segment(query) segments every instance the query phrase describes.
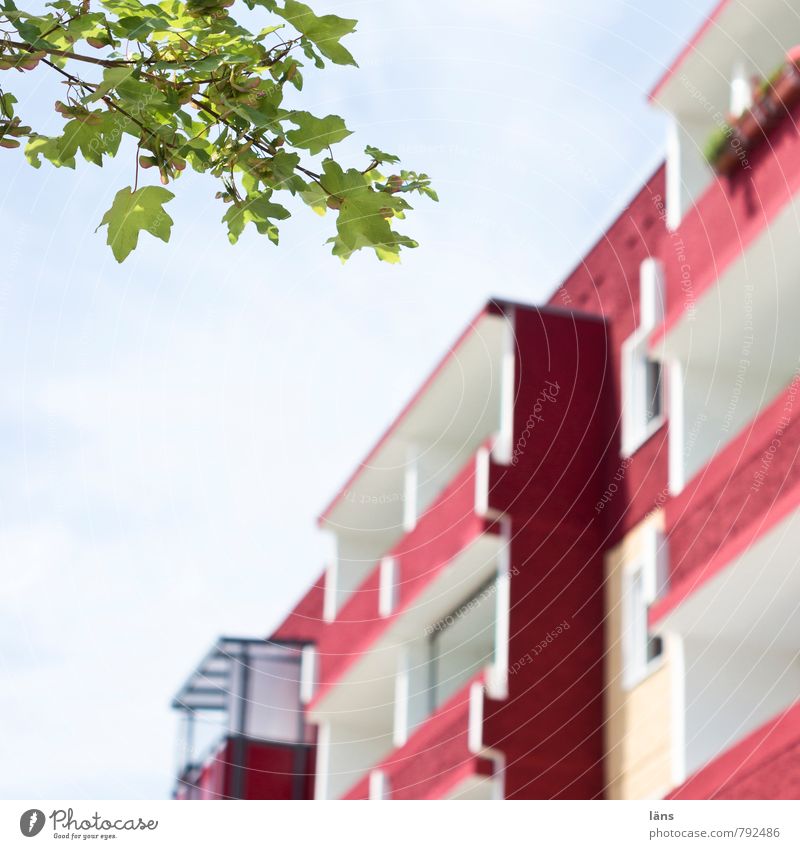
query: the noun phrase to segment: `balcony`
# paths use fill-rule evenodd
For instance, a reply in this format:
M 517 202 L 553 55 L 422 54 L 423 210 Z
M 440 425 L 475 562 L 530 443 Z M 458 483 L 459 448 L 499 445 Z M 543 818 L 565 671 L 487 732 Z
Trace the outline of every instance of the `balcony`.
M 180 799 L 207 798 L 261 799 L 268 798 L 308 798 L 313 767 L 314 730 L 306 725 L 300 698 L 300 680 L 302 644 L 238 638 L 221 638 L 193 672 L 174 699 L 172 707 L 180 713 L 181 728 L 175 797 Z
M 465 466 L 420 519 L 415 528 L 383 558 L 322 634 L 316 650 L 317 689 L 308 706 L 309 720 L 321 726 L 317 797 L 336 798 L 399 745 L 469 678 L 488 669 L 492 682 L 501 677 L 507 641 L 497 636 L 507 624 L 506 584 L 496 576 L 502 572 L 504 540 L 498 525 L 485 517 L 488 481 L 488 451 L 482 448 Z
M 767 140 L 749 154 L 748 168 L 736 170 L 727 178 L 712 179 L 665 244 L 664 256 L 669 310 L 666 321 L 668 329 L 693 311 L 694 306 L 705 293 L 750 246 L 764 229 L 795 196 L 800 186 L 797 164 L 800 160 L 800 135 L 797 130 L 800 106 L 796 104 L 770 128 Z
M 767 408 L 796 375 L 798 367 L 797 336 L 794 317 L 800 309 L 800 246 L 796 237 L 799 208 L 793 191 L 800 186 L 800 135 L 790 127 L 794 164 L 783 162 L 775 176 L 785 185 L 759 189 L 755 172 L 751 188 L 741 184 L 732 202 L 749 204 L 754 211 L 740 218 L 726 206 L 725 211 L 706 208 L 715 198 L 727 205 L 730 197 L 708 197 L 689 215 L 703 240 L 707 240 L 714 251 L 682 249 L 691 272 L 691 289 L 681 293 L 672 289 L 667 296 L 672 309 L 663 330 L 650 340 L 651 355 L 663 362 L 668 377 L 669 477 L 670 491 L 678 494 L 713 458 Z M 710 233 L 710 229 L 733 213 L 739 223 L 728 233 Z M 784 206 L 771 218 L 767 216 L 767 207 L 780 202 Z M 790 203 L 786 181 L 796 178 Z M 765 148 L 770 158 L 780 145 L 777 141 L 775 149 Z
M 319 703 L 328 689 L 400 619 L 412 618 L 427 621 L 436 611 L 429 613 L 420 602 L 420 596 L 426 593 L 429 585 L 442 578 L 442 571 L 453 572 L 453 562 L 463 553 L 465 561 L 472 561 L 473 548 L 477 555 L 478 573 L 464 571 L 448 581 L 454 601 L 482 576 L 480 552 L 494 553 L 497 548 L 497 526 L 485 515 L 488 496 L 488 453 L 482 448 L 464 466 L 420 519 L 414 530 L 405 536 L 376 563 L 364 581 L 352 594 L 333 622 L 324 629 L 317 646 L 317 689 L 312 705 Z M 442 596 L 434 596 L 434 606 L 446 604 Z
M 707 21 L 652 92 L 651 101 L 669 114 L 673 120 L 667 147 L 667 223 L 673 230 L 714 181 L 713 171 L 706 160 L 709 139 L 731 131 L 727 125 L 741 118 L 747 123 L 751 106 L 758 104 L 760 88 L 764 81 L 774 79 L 788 51 L 800 41 L 800 21 L 790 6 L 778 0 L 760 0 L 754 8 L 750 0 L 730 0 L 720 2 Z M 748 170 L 755 160 L 748 150 L 738 148 L 737 171 Z M 705 219 L 713 227 L 720 224 L 713 219 Z
M 676 719 L 673 742 L 678 777 L 697 773 L 800 697 L 800 661 L 797 650 L 800 640 L 800 572 L 797 553 L 800 548 L 800 501 L 796 485 L 789 495 L 794 507 L 780 518 L 770 514 L 769 493 L 750 492 L 739 509 L 752 522 L 732 544 L 739 553 L 720 556 L 714 571 L 706 568 L 689 574 L 652 612 L 655 630 L 673 646 L 673 714 Z M 724 507 L 707 506 L 703 513 L 724 547 L 726 541 L 718 522 L 736 523 Z M 785 452 L 794 457 L 797 446 L 787 447 Z M 749 467 L 749 481 L 759 470 Z M 773 486 L 779 493 L 781 484 L 777 479 Z M 773 469 L 776 478 L 780 478 L 781 470 Z
M 795 448 L 799 439 L 800 423 L 796 409 L 799 402 L 800 378 L 796 378 L 777 396 L 763 413 L 751 422 L 695 476 L 683 491 L 665 504 L 666 533 L 669 549 L 669 593 L 653 609 L 653 621 L 657 621 L 719 572 L 727 567 L 800 504 L 800 467 Z
M 793 704 L 697 772 L 669 795 L 668 799 L 724 799 L 739 800 L 746 799 L 793 800 L 800 798 L 800 704 Z
M 196 764 L 188 763 L 178 777 L 174 798 L 181 800 L 217 800 L 238 798 L 253 799 L 310 799 L 313 795 L 314 750 L 312 745 L 285 745 L 226 735 Z
M 345 799 L 383 798 L 388 799 L 479 799 L 495 798 L 502 793 L 494 760 L 476 753 L 474 728 L 481 723 L 483 691 L 480 676 L 475 676 L 448 698 L 419 728 L 404 745 L 391 753 L 344 795 Z

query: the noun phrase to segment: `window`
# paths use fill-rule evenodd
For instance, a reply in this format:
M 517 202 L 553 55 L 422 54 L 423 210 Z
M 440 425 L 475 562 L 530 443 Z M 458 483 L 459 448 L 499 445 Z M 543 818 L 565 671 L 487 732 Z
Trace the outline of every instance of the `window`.
M 433 626 L 430 636 L 429 695 L 429 712 L 435 710 L 482 668 L 490 665 L 495 660 L 495 637 L 497 577 L 494 575 L 471 596 Z
M 649 674 L 662 656 L 663 646 L 661 637 L 650 633 L 648 626 L 648 613 L 650 605 L 662 594 L 665 583 L 665 550 L 662 536 L 655 529 L 647 533 L 644 553 L 625 570 L 623 576 L 622 620 L 623 680 L 625 688 L 633 687 Z
M 662 368 L 660 362 L 646 358 L 644 361 L 645 375 L 644 379 L 645 385 L 645 389 L 644 393 L 645 399 L 644 419 L 648 425 L 662 415 L 661 382 Z
M 648 626 L 648 613 L 650 604 L 653 599 L 648 598 L 647 582 L 644 567 L 640 566 L 631 571 L 625 582 L 623 602 L 623 642 L 624 684 L 627 689 L 633 687 L 647 676 L 662 653 L 662 641 L 660 637 L 649 633 Z
M 627 456 L 635 452 L 664 421 L 661 363 L 650 356 L 648 346 L 650 333 L 664 318 L 664 277 L 661 265 L 657 260 L 646 258 L 640 266 L 640 319 L 638 328 L 622 347 L 622 453 Z
M 631 672 L 629 678 L 639 677 L 638 673 L 646 668 L 647 660 L 646 656 L 647 634 L 647 604 L 645 598 L 643 568 L 637 568 L 629 580 L 629 585 L 627 590 L 628 600 L 628 636 L 629 642 L 627 664 Z
M 627 455 L 634 453 L 664 421 L 663 408 L 663 370 L 660 362 L 650 357 L 647 344 L 649 335 L 638 332 L 623 344 L 622 353 L 622 386 L 623 396 L 622 425 L 622 454 Z

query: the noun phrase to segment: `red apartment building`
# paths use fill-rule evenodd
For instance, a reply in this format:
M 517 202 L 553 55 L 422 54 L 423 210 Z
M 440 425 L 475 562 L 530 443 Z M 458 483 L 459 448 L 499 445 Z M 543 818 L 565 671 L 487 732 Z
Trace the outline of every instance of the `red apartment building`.
M 175 703 L 190 720 L 216 714 L 208 749 L 192 741 L 179 771 L 178 797 L 366 799 L 503 798 L 800 798 L 800 461 L 800 331 L 800 219 L 795 205 L 800 187 L 800 15 L 782 0 L 722 1 L 649 96 L 671 119 L 666 159 L 543 307 L 492 300 L 482 309 L 319 518 L 336 540 L 336 557 L 267 641 L 221 640 L 179 693 Z

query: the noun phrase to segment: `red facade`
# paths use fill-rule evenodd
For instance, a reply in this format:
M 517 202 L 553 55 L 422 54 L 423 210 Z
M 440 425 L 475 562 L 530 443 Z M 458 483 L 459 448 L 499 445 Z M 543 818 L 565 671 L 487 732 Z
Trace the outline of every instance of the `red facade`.
M 671 152 L 542 307 L 492 299 L 469 326 L 319 519 L 337 541 L 336 557 L 266 643 L 296 646 L 301 730 L 290 746 L 265 738 L 249 741 L 244 759 L 248 784 L 231 790 L 232 742 L 185 776 L 179 797 L 399 799 L 466 798 L 798 798 L 799 684 L 794 684 L 794 574 L 792 522 L 800 507 L 796 416 L 800 354 L 774 303 L 794 306 L 795 241 L 787 212 L 800 188 L 800 103 L 772 122 L 769 137 L 747 153 L 746 165 L 720 177 L 698 160 L 698 140 Z M 675 82 L 676 69 L 652 95 L 679 124 L 696 125 L 698 103 Z M 686 90 L 703 78 L 703 56 L 690 49 L 677 60 Z M 716 28 L 730 27 L 735 8 L 723 2 L 715 12 Z M 715 57 L 723 49 L 708 26 L 696 37 Z M 765 243 L 775 258 L 773 276 L 764 278 Z M 724 97 L 707 81 L 708 97 Z

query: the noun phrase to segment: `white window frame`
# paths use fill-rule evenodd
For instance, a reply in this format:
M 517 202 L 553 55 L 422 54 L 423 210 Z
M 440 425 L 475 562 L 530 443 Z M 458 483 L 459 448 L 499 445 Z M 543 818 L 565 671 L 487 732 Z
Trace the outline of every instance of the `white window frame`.
M 622 371 L 622 455 L 629 457 L 660 428 L 666 420 L 665 395 L 664 389 L 665 377 L 665 365 L 651 357 L 649 351 L 649 338 L 651 333 L 663 320 L 665 312 L 665 282 L 662 264 L 656 259 L 649 257 L 642 261 L 639 272 L 639 325 L 635 332 L 624 342 L 621 349 Z M 648 419 L 648 367 L 649 363 L 658 363 L 660 374 L 658 397 L 659 414 Z
M 659 362 L 661 371 L 659 383 L 659 411 L 654 417 L 648 418 L 648 379 L 647 367 L 649 362 L 658 362 L 649 356 L 649 330 L 639 329 L 622 344 L 622 456 L 631 456 L 643 444 L 665 423 L 664 365 Z
M 622 636 L 623 685 L 625 689 L 632 689 L 663 664 L 663 650 L 657 655 L 648 659 L 648 646 L 652 635 L 648 627 L 648 611 L 653 602 L 665 592 L 667 580 L 667 561 L 664 537 L 655 527 L 646 531 L 643 549 L 637 558 L 625 565 L 623 573 L 621 606 L 622 612 Z

